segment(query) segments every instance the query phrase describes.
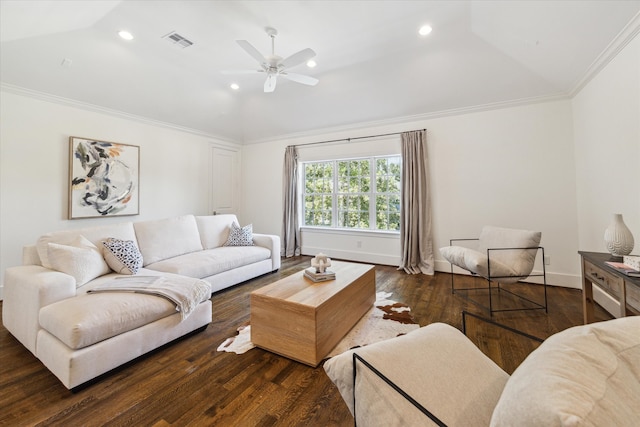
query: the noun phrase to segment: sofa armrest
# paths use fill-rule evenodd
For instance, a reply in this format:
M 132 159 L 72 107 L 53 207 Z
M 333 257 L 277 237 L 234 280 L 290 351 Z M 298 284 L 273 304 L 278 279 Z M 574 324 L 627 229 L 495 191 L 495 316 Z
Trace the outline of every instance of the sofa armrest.
M 253 233 L 253 240 L 255 245 L 267 248 L 271 251 L 272 271 L 275 271 L 279 269 L 281 265 L 280 250 L 280 240 L 279 236 L 273 235 L 261 234 Z
M 361 364 L 357 364 L 358 371 L 354 382 L 353 359 L 354 351 L 440 420 L 448 425 L 488 425 L 494 408 L 509 376 L 485 355 L 466 337 L 454 327 L 440 323 L 435 323 L 395 338 L 348 351 L 325 362 L 324 368 L 331 380 L 335 383 L 352 414 L 357 414 L 357 425 L 429 425 L 433 422 L 385 381 Z
M 23 247 L 22 261 L 22 265 L 42 265 L 42 264 L 37 251 L 37 247 L 34 243 L 33 245 L 28 245 Z
M 10 267 L 5 270 L 4 291 L 4 298 L 2 306 L 2 318 L 4 326 L 28 349 L 35 355 L 36 351 L 36 339 L 39 328 L 39 313 L 41 308 L 50 304 L 76 295 L 76 285 L 75 280 L 72 276 L 40 266 L 26 265 L 27 266 Z

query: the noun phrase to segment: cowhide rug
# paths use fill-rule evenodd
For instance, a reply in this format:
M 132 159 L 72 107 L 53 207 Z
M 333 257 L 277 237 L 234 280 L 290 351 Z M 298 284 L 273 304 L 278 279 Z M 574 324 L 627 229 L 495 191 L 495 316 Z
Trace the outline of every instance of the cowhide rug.
M 378 292 L 374 306 L 360 320 L 336 346 L 326 358 L 335 356 L 355 347 L 363 346 L 405 334 L 420 327 L 412 318 L 410 307 L 390 299 L 392 293 Z M 225 340 L 216 350 L 242 354 L 255 347 L 250 340 L 250 325 L 245 325 L 238 328 L 238 334 Z

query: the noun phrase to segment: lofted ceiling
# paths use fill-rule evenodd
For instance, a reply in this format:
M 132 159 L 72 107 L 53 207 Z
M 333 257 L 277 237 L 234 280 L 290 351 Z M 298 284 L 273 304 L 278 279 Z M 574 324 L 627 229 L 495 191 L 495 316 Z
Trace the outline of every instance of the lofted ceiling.
M 640 1 L 288 1 L 156 1 L 152 0 L 20 1 L 0 0 L 0 79 L 4 89 L 70 101 L 169 124 L 221 139 L 247 143 L 329 129 L 343 129 L 367 123 L 384 123 L 432 114 L 514 102 L 570 96 L 629 39 L 639 32 Z M 257 62 L 234 42 L 244 38 L 265 55 L 271 50 L 270 40 L 264 29 L 269 26 L 279 30 L 275 42 L 276 54 L 285 57 L 310 46 L 317 53 L 315 69 L 300 65 L 290 71 L 315 77 L 321 81 L 313 88 L 279 78 L 275 93 L 263 93 L 264 74 L 224 75 L 221 70 L 256 68 Z M 194 43 L 184 49 L 162 37 L 174 31 Z M 427 37 L 418 36 L 418 27 L 428 23 L 434 30 Z M 130 41 L 122 40 L 117 33 L 125 28 L 136 37 Z M 232 81 L 240 86 L 239 91 L 230 89 Z

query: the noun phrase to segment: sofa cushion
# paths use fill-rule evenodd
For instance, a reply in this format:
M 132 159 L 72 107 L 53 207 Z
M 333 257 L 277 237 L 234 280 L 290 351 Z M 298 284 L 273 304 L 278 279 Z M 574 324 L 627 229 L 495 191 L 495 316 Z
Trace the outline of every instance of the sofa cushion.
M 235 222 L 231 224 L 228 238 L 224 245 L 225 246 L 254 246 L 253 239 L 252 224 L 241 227 Z
M 177 217 L 159 220 L 138 222 L 134 224 L 135 231 L 138 245 L 142 254 L 145 266 L 163 260 L 192 252 L 199 251 L 203 249 L 194 215 L 186 215 Z
M 431 425 L 427 417 L 388 385 L 370 372 L 362 363 L 358 363 L 356 382 L 354 386 L 352 353 L 357 353 L 430 411 L 447 425 L 470 426 L 488 425 L 493 409 L 508 378 L 507 374 L 488 358 L 466 337 L 454 327 L 441 323 L 434 323 L 399 337 L 355 349 L 334 357 L 325 362 L 324 368 L 328 376 L 336 385 L 351 412 L 356 412 L 358 425 L 394 425 L 398 426 Z M 353 394 L 354 387 L 356 399 L 354 404 Z
M 257 246 L 239 246 L 235 247 L 221 247 L 187 254 L 157 262 L 146 266 L 148 269 L 187 276 L 197 278 L 205 278 L 229 270 L 258 262 L 263 260 L 270 259 L 271 253 L 269 249 Z
M 202 244 L 205 249 L 213 249 L 224 245 L 228 238 L 231 224 L 238 222 L 236 216 L 232 214 L 222 214 L 224 215 L 198 216 L 197 215 L 196 220 L 200 235 Z
M 105 261 L 99 249 L 92 243 L 82 235 L 78 235 L 67 245 L 52 243 L 48 243 L 48 248 L 47 257 L 53 269 L 70 275 L 74 277 L 76 282 L 76 287 L 81 286 L 95 278 L 101 276 L 110 272 L 109 267 Z
M 142 266 L 143 259 L 141 254 L 134 241 L 129 240 L 125 240 L 110 238 L 103 242 L 104 250 L 103 248 L 104 258 L 110 268 L 117 273 L 131 275 L 135 275 Z
M 176 313 L 176 309 L 174 304 L 163 298 L 151 295 L 124 292 L 122 293 L 106 293 L 86 294 L 62 300 L 44 307 L 40 310 L 39 321 L 42 328 L 46 330 L 72 349 L 79 349 L 139 327 Z
M 632 316 L 614 320 L 570 328 L 547 339 L 540 347 L 530 354 L 516 370 L 508 382 L 496 407 L 491 422 L 491 426 L 637 426 L 640 418 L 640 317 Z
M 116 238 L 135 241 L 136 237 L 132 221 L 118 224 L 96 227 L 83 228 L 75 230 L 66 230 L 48 233 L 40 237 L 36 242 L 36 246 L 41 265 L 47 268 L 53 268 L 48 257 L 48 243 L 54 243 L 66 245 L 70 244 L 78 235 L 82 235 L 92 243 L 97 246 L 102 254 L 102 246 L 101 242 L 111 237 Z

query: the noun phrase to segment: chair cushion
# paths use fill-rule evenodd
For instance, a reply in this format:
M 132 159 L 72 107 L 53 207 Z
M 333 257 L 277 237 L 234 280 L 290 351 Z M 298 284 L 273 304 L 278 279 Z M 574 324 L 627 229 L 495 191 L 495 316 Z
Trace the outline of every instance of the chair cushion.
M 495 409 L 491 422 L 493 427 L 506 426 L 637 426 L 640 419 L 640 317 L 633 316 L 570 328 L 551 337 L 527 357 L 510 378 Z
M 488 277 L 490 268 L 491 277 L 502 277 L 498 281 L 502 283 L 512 283 L 526 277 L 532 272 L 538 250 L 534 249 L 523 250 L 515 248 L 536 248 L 540 245 L 541 232 L 484 226 L 479 238 L 477 250 L 459 246 L 452 246 L 440 248 L 441 255 L 450 263 L 461 268 L 472 272 L 486 278 Z M 498 248 L 508 248 L 504 250 L 488 250 Z M 512 275 L 512 278 L 505 278 Z
M 537 248 L 540 244 L 542 232 L 497 227 L 493 226 L 484 226 L 479 237 L 478 251 L 485 254 L 488 248 Z M 508 265 L 515 271 L 517 275 L 525 277 L 529 275 L 533 268 L 537 252 L 537 249 L 529 250 L 507 250 L 491 251 L 490 258 L 503 264 Z
M 486 253 L 482 253 L 468 248 L 456 246 L 440 247 L 440 252 L 445 259 L 452 264 L 486 278 L 488 275 L 488 259 Z M 510 276 L 517 275 L 517 272 L 509 266 L 505 265 L 498 261 L 491 258 L 491 276 Z
M 348 351 L 325 362 L 324 368 L 328 376 L 336 385 L 352 414 L 354 410 L 353 389 L 356 389 L 355 409 L 358 425 L 375 426 L 387 426 L 432 425 L 427 417 L 388 385 L 374 375 L 359 362 L 355 386 L 353 376 L 352 354 L 356 352 L 447 425 L 472 426 L 488 425 L 493 409 L 509 376 L 487 357 L 466 337 L 454 327 L 441 323 L 433 323 L 402 336 Z

